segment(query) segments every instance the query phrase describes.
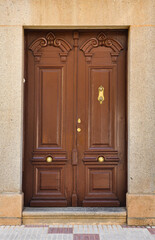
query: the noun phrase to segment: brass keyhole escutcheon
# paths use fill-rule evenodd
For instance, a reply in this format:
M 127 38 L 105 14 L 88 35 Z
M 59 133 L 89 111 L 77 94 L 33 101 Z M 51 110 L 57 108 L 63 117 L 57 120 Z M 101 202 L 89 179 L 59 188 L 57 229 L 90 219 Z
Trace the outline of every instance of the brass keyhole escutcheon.
M 79 123 L 81 123 L 81 119 L 79 117 L 77 121 Z
M 104 160 L 105 160 L 103 156 L 99 156 L 98 158 L 98 162 L 101 162 L 99 163 L 104 162 Z
M 77 128 L 77 132 L 81 132 L 81 128 Z
M 53 158 L 50 156 L 49 155 L 46 159 L 47 162 L 49 163 L 53 161 Z

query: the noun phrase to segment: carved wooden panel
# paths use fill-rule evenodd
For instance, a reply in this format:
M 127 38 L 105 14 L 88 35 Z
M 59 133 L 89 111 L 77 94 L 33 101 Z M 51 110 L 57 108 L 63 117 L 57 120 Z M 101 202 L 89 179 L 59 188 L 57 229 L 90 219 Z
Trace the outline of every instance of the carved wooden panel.
M 60 192 L 60 187 L 61 189 L 60 183 L 61 175 L 60 171 L 40 171 L 40 190 L 46 190 L 44 191 L 48 190 L 52 192 Z
M 112 38 L 107 37 L 103 32 L 100 32 L 97 37 L 91 38 L 85 41 L 80 48 L 84 53 L 86 58 L 86 62 L 90 63 L 92 59 L 93 55 L 93 49 L 96 48 L 94 49 L 101 47 L 106 47 L 112 50 L 111 53 L 111 58 L 113 63 L 116 63 L 118 57 L 120 52 L 123 48 L 123 46 L 116 40 Z
M 115 80 L 113 77 L 113 71 L 114 71 L 112 67 L 92 67 L 88 70 L 90 71 L 89 78 L 89 92 L 90 90 L 89 99 L 89 111 L 88 134 L 89 147 L 90 149 L 99 148 L 103 150 L 105 148 L 110 148 L 114 149 L 115 133 L 115 118 L 114 120 L 115 114 L 115 110 L 114 106 L 115 96 L 114 88 L 115 84 Z M 105 87 L 104 88 L 104 100 L 102 104 L 98 101 L 98 96 L 99 90 L 97 89 L 101 86 Z
M 35 187 L 35 194 L 37 195 L 41 195 L 44 193 L 46 193 L 48 195 L 55 195 L 60 194 L 63 196 L 64 191 L 63 187 L 64 189 L 64 167 L 58 166 L 59 167 L 53 166 L 36 166 L 34 172 L 35 170 L 35 180 L 36 178 Z
M 67 58 L 68 53 L 72 48 L 70 44 L 64 39 L 60 38 L 56 38 L 56 37 L 53 32 L 49 32 L 46 36 L 47 37 L 40 37 L 33 41 L 29 47 L 30 50 L 32 51 L 35 58 L 35 62 L 39 62 L 42 55 L 42 51 L 45 47 L 52 46 L 61 50 L 61 52 L 59 53 L 61 61 L 64 62 L 68 59 Z
M 86 188 L 85 198 L 83 202 L 84 207 L 85 206 L 94 206 L 96 201 L 96 205 L 98 204 L 98 200 L 100 200 L 100 207 L 103 203 L 103 206 L 107 200 L 116 206 L 118 206 L 119 202 L 117 196 L 117 165 L 102 165 L 98 163 L 96 164 L 90 165 L 86 165 L 86 185 L 85 190 Z
M 96 197 L 111 197 L 115 195 L 116 193 L 116 166 L 105 166 L 97 164 L 96 165 L 90 166 L 86 166 L 86 196 L 93 196 L 93 192 L 94 193 Z M 100 188 L 100 192 L 99 192 L 95 190 L 99 190 Z
M 63 82 L 63 69 L 60 67 L 49 67 L 45 66 L 43 67 L 39 67 L 38 70 L 38 77 L 37 82 L 38 88 L 36 94 L 37 105 L 36 122 L 36 139 L 37 141 L 36 146 L 37 144 L 36 149 L 38 148 L 40 149 L 49 148 L 51 149 L 62 148 L 62 132 L 63 124 L 62 126 L 63 120 L 63 111 L 62 113 L 64 101 L 62 104 L 63 92 L 64 94 L 64 92 L 62 88 Z
M 34 165 L 34 192 L 33 197 L 31 201 L 31 206 L 34 206 L 40 203 L 45 204 L 46 206 L 47 201 L 51 200 L 50 201 L 51 206 L 56 204 L 57 200 L 60 205 L 65 206 L 67 202 L 65 196 L 65 192 L 64 185 L 65 187 L 64 170 L 64 166 L 60 165 L 50 165 L 52 166 L 46 165 Z
M 98 170 L 100 171 L 95 171 L 94 169 L 94 171 L 90 173 L 90 179 L 91 181 L 90 186 L 90 190 L 91 192 L 95 192 L 96 190 L 103 191 L 107 190 L 111 190 L 112 185 L 111 182 L 112 175 L 111 172 L 105 171 L 105 172 L 100 169 Z

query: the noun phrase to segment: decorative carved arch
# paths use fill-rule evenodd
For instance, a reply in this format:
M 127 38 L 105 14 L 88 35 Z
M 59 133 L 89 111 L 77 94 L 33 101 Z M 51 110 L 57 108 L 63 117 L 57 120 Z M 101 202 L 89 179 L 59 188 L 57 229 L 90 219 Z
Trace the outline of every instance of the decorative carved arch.
M 120 52 L 123 48 L 123 47 L 117 40 L 110 38 L 109 38 L 102 32 L 95 38 L 91 38 L 84 42 L 84 44 L 79 49 L 83 51 L 86 58 L 86 61 L 89 62 L 91 61 L 92 55 L 91 50 L 100 46 L 103 46 L 111 48 L 113 50 L 112 54 L 111 52 L 112 62 L 114 62 L 114 64 L 117 60 L 117 58 Z
M 72 46 L 65 40 L 61 38 L 56 38 L 54 34 L 51 32 L 49 32 L 44 39 L 43 37 L 37 39 L 34 41 L 32 43 L 29 47 L 29 48 L 33 53 L 33 54 L 35 57 L 35 61 L 40 61 L 40 58 L 42 54 L 42 53 L 38 51 L 43 47 L 50 46 L 57 47 L 61 49 L 62 53 L 60 53 L 60 57 L 62 62 L 66 61 L 66 60 L 68 53 L 72 48 Z

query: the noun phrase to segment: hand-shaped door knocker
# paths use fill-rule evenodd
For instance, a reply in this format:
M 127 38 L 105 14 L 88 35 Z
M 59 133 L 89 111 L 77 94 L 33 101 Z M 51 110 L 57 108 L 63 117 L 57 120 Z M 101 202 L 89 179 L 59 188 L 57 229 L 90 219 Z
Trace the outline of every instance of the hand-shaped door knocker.
M 99 93 L 98 94 L 98 100 L 100 103 L 101 105 L 104 100 L 104 89 L 102 85 L 98 88 Z

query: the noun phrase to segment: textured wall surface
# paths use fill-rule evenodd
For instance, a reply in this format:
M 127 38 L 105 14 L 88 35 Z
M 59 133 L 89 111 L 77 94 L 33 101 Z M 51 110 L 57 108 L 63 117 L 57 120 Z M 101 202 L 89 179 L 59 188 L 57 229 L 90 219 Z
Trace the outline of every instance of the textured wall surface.
M 4 27 L 0 27 L 0 92 L 0 192 L 19 192 L 23 189 L 21 189 L 22 152 L 21 150 L 22 144 L 22 96 L 23 95 L 22 88 L 22 81 L 23 61 L 22 54 L 23 44 L 23 40 L 22 27 L 13 26 L 15 27 L 6 26 Z
M 93 26 L 100 25 L 98 26 L 109 25 L 114 26 L 129 25 L 146 24 L 148 25 L 153 24 L 153 17 L 155 17 L 153 13 L 154 9 L 155 1 L 151 0 L 95 0 L 86 0 L 88 1 L 80 0 L 57 0 L 59 1 L 51 0 L 0 0 L 0 7 L 1 11 L 0 20 L 1 24 L 6 25 L 14 25 L 45 26 L 52 25 L 50 26 L 75 25 L 89 25 Z
M 128 74 L 128 143 L 128 193 L 155 193 L 155 125 L 155 83 L 154 79 L 155 61 L 155 28 L 146 26 L 137 27 L 131 26 L 130 31 L 129 42 L 130 40 L 129 49 Z
M 155 84 L 154 77 L 155 47 L 155 43 L 153 47 L 155 29 L 153 24 L 155 24 L 155 1 L 151 0 L 86 0 L 88 1 L 78 0 L 1 0 L 0 3 L 0 92 L 0 193 L 14 192 L 14 194 L 21 193 L 22 189 L 21 185 L 22 173 L 22 143 L 23 89 L 22 85 L 23 77 L 23 27 L 28 28 L 101 28 L 129 28 L 128 68 L 128 194 L 155 194 L 155 149 L 154 145 L 155 141 Z

